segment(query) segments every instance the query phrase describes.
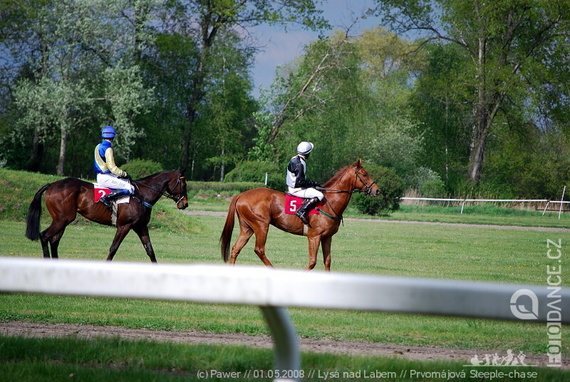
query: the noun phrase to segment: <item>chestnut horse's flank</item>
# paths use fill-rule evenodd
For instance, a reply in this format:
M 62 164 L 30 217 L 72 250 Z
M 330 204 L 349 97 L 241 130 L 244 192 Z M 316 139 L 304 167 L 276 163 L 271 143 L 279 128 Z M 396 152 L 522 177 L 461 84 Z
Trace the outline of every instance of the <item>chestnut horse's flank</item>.
M 58 246 L 67 225 L 74 221 L 78 212 L 86 218 L 95 222 L 106 225 L 112 225 L 112 212 L 101 203 L 94 203 L 94 184 L 75 178 L 67 178 L 43 186 L 35 195 L 29 207 L 27 219 L 26 237 L 32 240 L 40 240 L 44 257 L 49 258 L 51 248 L 51 258 L 58 258 Z M 107 260 L 112 260 L 122 241 L 131 229 L 137 233 L 151 261 L 156 263 L 156 258 L 150 240 L 147 226 L 151 215 L 151 209 L 161 196 L 167 196 L 176 202 L 179 209 L 188 207 L 185 177 L 180 169 L 173 171 L 164 171 L 133 182 L 136 186 L 137 190 L 128 204 L 119 204 L 116 223 L 117 230 L 108 255 Z M 52 222 L 46 230 L 40 233 L 41 198 L 45 191 L 45 205 L 52 218 Z
M 272 266 L 265 254 L 265 245 L 270 224 L 286 232 L 298 235 L 307 235 L 309 243 L 309 263 L 306 269 L 309 270 L 315 267 L 319 247 L 322 242 L 322 248 L 325 270 L 329 271 L 331 262 L 331 243 L 332 237 L 338 230 L 343 213 L 346 208 L 355 189 L 361 190 L 372 196 L 377 196 L 380 192 L 376 184 L 362 166 L 362 160 L 340 170 L 323 186 L 326 202 L 322 209 L 322 213 L 309 216 L 309 225 L 304 233 L 304 223 L 295 215 L 285 214 L 285 193 L 265 188 L 252 189 L 244 192 L 234 197 L 230 205 L 226 221 L 220 239 L 222 258 L 234 265 L 241 250 L 247 243 L 251 236 L 255 234 L 255 246 L 254 251 L 265 265 Z M 240 226 L 240 234 L 230 252 L 231 239 L 236 213 Z

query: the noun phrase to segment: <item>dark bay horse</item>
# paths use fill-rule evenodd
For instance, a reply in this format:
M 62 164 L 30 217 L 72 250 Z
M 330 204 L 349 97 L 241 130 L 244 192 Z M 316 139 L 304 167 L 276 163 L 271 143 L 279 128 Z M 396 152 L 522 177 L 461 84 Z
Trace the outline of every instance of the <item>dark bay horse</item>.
M 29 207 L 27 219 L 26 237 L 32 240 L 40 240 L 45 258 L 50 258 L 49 242 L 51 249 L 51 258 L 58 258 L 58 247 L 66 227 L 75 220 L 77 212 L 92 221 L 106 225 L 112 225 L 112 212 L 101 203 L 94 203 L 94 184 L 75 178 L 67 178 L 46 185 L 39 189 Z M 148 229 L 152 206 L 158 201 L 161 196 L 165 196 L 175 201 L 179 210 L 188 207 L 186 184 L 184 173 L 181 169 L 172 171 L 163 171 L 133 182 L 136 186 L 136 190 L 129 203 L 118 204 L 116 223 L 117 230 L 108 255 L 107 260 L 111 261 L 123 240 L 131 229 L 137 233 L 151 261 L 156 263 L 156 258 L 150 240 Z M 53 220 L 49 227 L 40 234 L 41 198 L 45 191 L 45 205 Z
M 265 265 L 272 266 L 265 254 L 265 245 L 270 224 L 284 231 L 297 235 L 307 235 L 309 244 L 309 263 L 306 269 L 309 270 L 315 267 L 319 247 L 322 242 L 322 247 L 325 270 L 330 271 L 331 259 L 331 244 L 332 236 L 337 232 L 341 222 L 343 213 L 346 208 L 355 189 L 365 191 L 368 195 L 377 196 L 381 192 L 362 165 L 362 160 L 357 162 L 338 171 L 329 181 L 324 184 L 325 203 L 320 214 L 309 215 L 309 227 L 305 226 L 298 216 L 285 213 L 285 193 L 265 188 L 259 188 L 246 191 L 234 197 L 230 205 L 227 217 L 220 240 L 222 257 L 226 263 L 229 259 L 230 264 L 234 264 L 241 250 L 245 246 L 253 234 L 256 238 L 254 251 Z M 230 245 L 236 212 L 240 226 L 240 234 L 230 253 Z

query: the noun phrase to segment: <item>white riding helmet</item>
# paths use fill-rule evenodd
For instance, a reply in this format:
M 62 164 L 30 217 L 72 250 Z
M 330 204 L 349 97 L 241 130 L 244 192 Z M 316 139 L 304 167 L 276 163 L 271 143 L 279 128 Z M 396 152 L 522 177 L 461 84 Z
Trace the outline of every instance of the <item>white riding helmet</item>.
M 297 146 L 297 153 L 301 155 L 309 155 L 313 149 L 314 147 L 314 145 L 310 142 L 304 142 L 306 141 L 302 142 Z

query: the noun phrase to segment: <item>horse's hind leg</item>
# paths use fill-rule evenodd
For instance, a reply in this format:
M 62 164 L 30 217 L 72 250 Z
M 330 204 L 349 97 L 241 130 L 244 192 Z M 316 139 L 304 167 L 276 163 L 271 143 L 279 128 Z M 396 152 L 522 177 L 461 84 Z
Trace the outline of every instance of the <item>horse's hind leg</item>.
M 57 259 L 58 257 L 58 247 L 65 230 L 65 228 L 53 237 L 52 238 L 50 242 L 51 251 L 51 255 L 53 259 Z
M 45 231 L 40 234 L 40 240 L 42 248 L 43 256 L 45 258 L 50 258 L 50 253 L 48 245 L 48 241 L 49 240 L 45 239 L 44 233 Z
M 255 233 L 256 239 L 256 241 L 254 251 L 258 256 L 263 263 L 267 266 L 273 266 L 266 256 L 265 251 L 265 246 L 267 238 L 267 229 L 260 231 L 259 233 L 259 231 Z
M 229 260 L 229 264 L 234 265 L 239 254 L 242 249 L 247 243 L 253 234 L 253 230 L 246 226 L 240 224 L 240 233 L 238 238 L 232 248 L 231 253 Z
M 40 234 L 40 239 L 42 246 L 43 254 L 44 258 L 50 258 L 50 251 L 48 248 L 48 242 L 51 249 L 51 258 L 58 259 L 58 246 L 68 224 L 70 224 L 72 220 L 70 221 L 65 220 L 65 221 L 54 222 L 45 230 Z

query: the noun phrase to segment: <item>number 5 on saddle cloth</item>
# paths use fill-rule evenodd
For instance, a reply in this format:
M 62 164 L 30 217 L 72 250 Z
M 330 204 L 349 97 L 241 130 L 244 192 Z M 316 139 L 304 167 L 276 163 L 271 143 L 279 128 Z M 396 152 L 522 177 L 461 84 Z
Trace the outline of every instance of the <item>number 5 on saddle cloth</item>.
M 293 196 L 287 193 L 286 192 L 285 207 L 285 214 L 291 214 L 295 215 L 297 211 L 303 203 L 304 199 L 299 197 Z M 324 205 L 324 199 L 318 203 L 310 210 L 308 214 L 311 215 L 320 213 L 318 209 Z

